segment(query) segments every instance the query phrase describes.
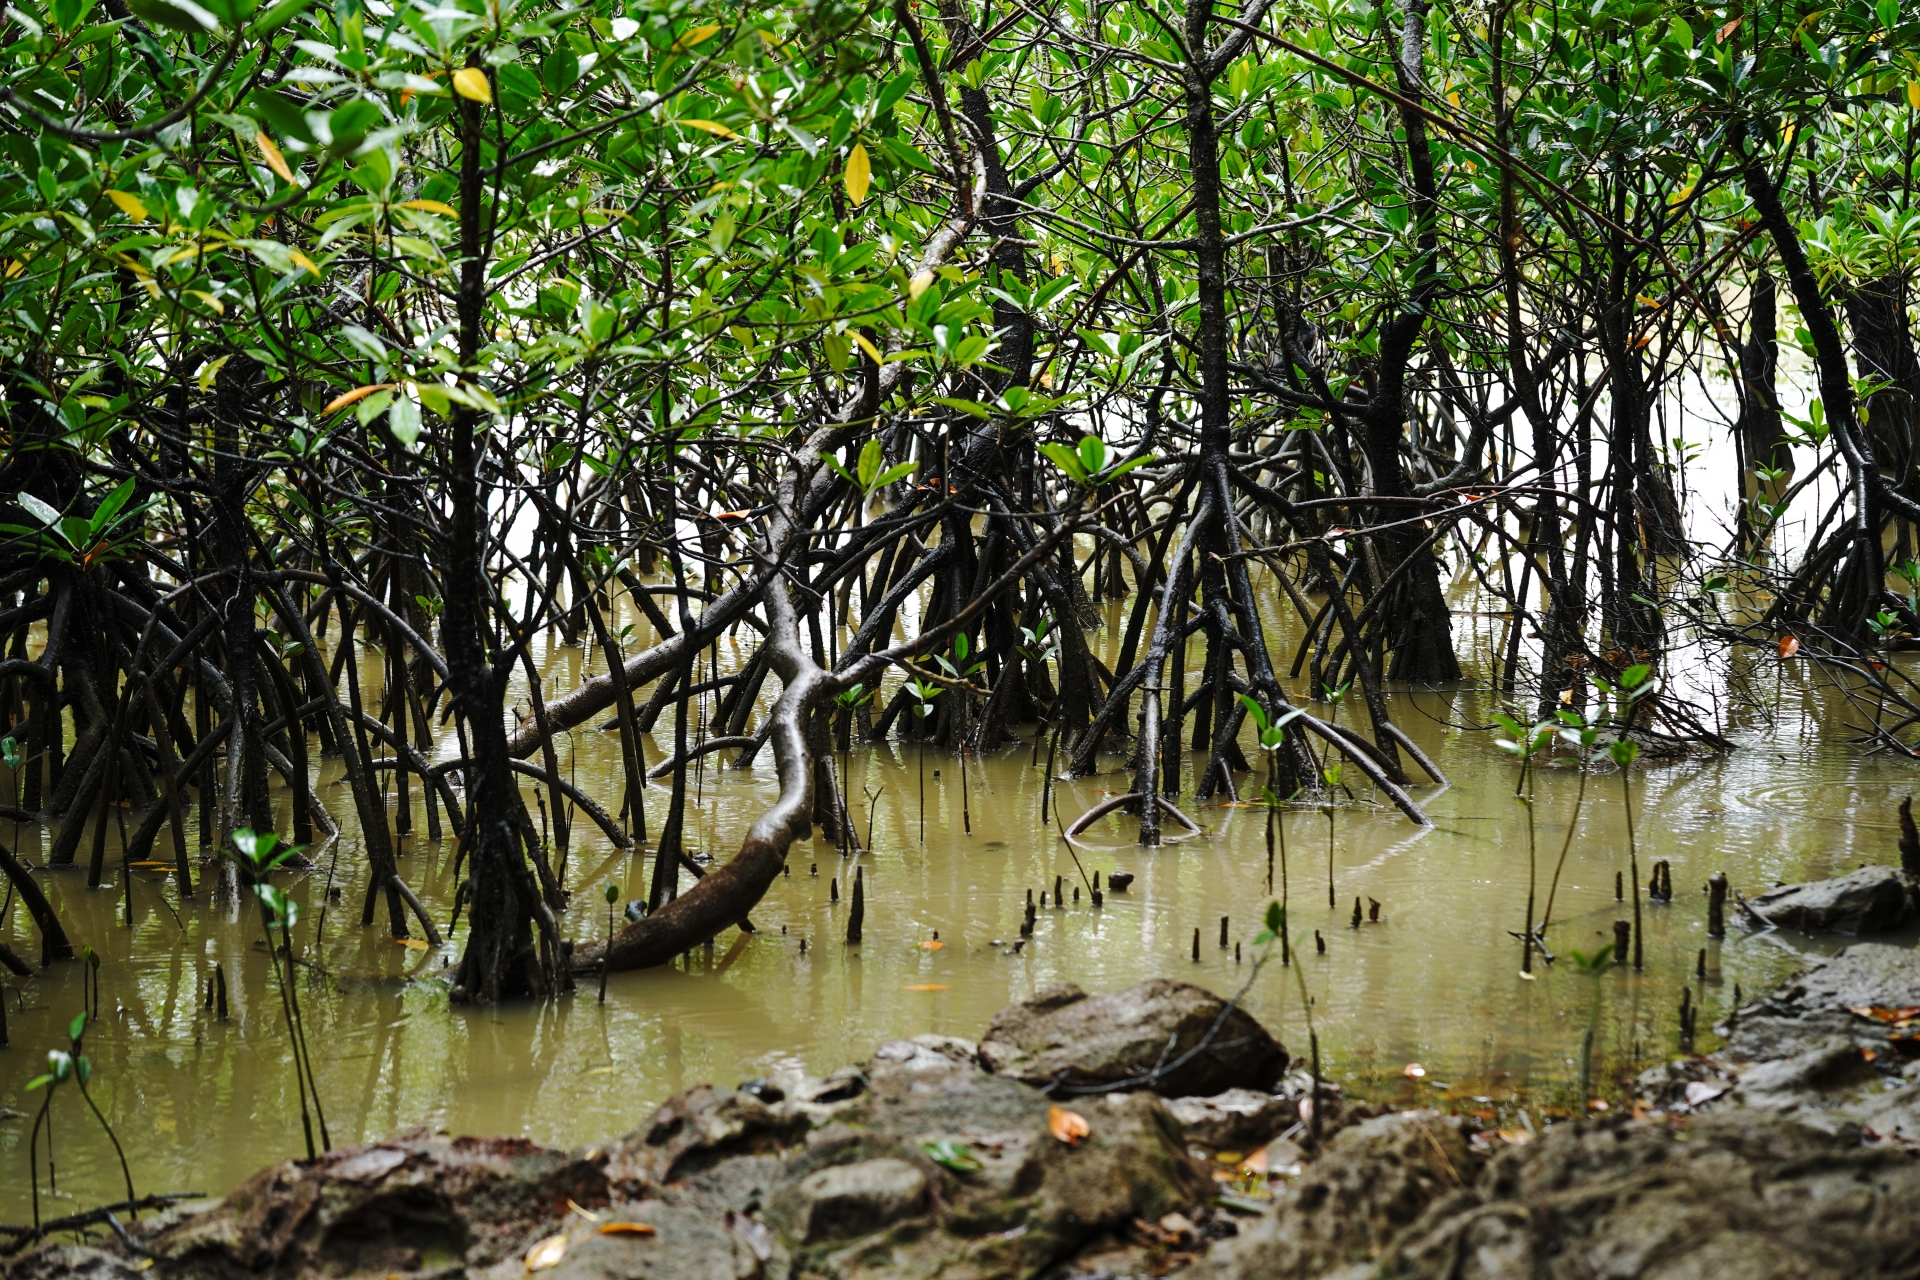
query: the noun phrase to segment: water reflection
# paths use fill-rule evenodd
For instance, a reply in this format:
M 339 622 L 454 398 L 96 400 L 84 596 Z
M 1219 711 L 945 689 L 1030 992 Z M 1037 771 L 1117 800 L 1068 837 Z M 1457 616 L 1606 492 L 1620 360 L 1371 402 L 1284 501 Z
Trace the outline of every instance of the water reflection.
M 800 843 L 754 918 L 758 936 L 729 934 L 660 971 L 613 976 L 604 1008 L 583 994 L 540 1007 L 450 1009 L 440 970 L 458 946 L 422 953 L 357 923 L 366 870 L 352 834 L 318 851 L 318 869 L 285 878 L 305 913 L 298 933 L 314 967 L 302 991 L 319 1084 L 336 1144 L 371 1139 L 416 1126 L 582 1145 L 636 1127 L 665 1096 L 696 1083 L 831 1071 L 891 1037 L 930 1031 L 976 1037 L 997 1008 L 1054 982 L 1104 989 L 1163 974 L 1233 991 L 1247 975 L 1266 895 L 1265 813 L 1256 806 L 1197 809 L 1206 835 L 1151 852 L 1136 848 L 1125 817 L 1105 818 L 1089 832 L 1085 872 L 1135 871 L 1131 891 L 1041 908 L 1031 942 L 1013 953 L 1026 898 L 1080 875 L 1052 823 L 1038 820 L 1043 779 L 1030 742 L 1001 749 L 967 767 L 973 834 L 961 833 L 961 774 L 949 757 L 926 759 L 926 842 L 916 821 L 920 761 L 911 745 L 853 752 L 853 791 L 860 830 L 873 818 L 864 943 L 843 943 L 847 902 L 829 902 L 830 880 L 846 885 L 856 863 L 819 838 Z M 1649 763 L 1635 771 L 1642 865 L 1672 860 L 1676 901 L 1646 907 L 1648 971 L 1584 977 L 1564 962 L 1528 983 L 1517 976 L 1527 848 L 1510 762 L 1474 731 L 1488 707 L 1477 691 L 1392 695 L 1393 716 L 1453 777 L 1451 788 L 1417 787 L 1437 825 L 1418 831 L 1390 807 L 1361 802 L 1338 813 L 1334 908 L 1325 905 L 1327 821 L 1314 809 L 1284 815 L 1299 963 L 1331 1072 L 1391 1096 L 1565 1101 L 1596 980 L 1602 993 L 1598 1044 L 1613 1070 L 1673 1052 L 1679 991 L 1691 981 L 1710 1025 L 1740 987 L 1761 989 L 1820 943 L 1778 935 L 1707 943 L 1702 885 L 1718 869 L 1746 891 L 1893 859 L 1894 804 L 1911 786 L 1911 765 L 1869 756 L 1820 734 L 1841 710 L 1799 667 L 1784 677 L 1785 719 L 1732 727 L 1748 748 L 1725 757 Z M 38 874 L 74 938 L 102 954 L 102 1020 L 88 1035 L 99 1101 L 125 1141 L 139 1189 L 225 1191 L 249 1171 L 301 1149 L 299 1105 L 254 909 L 229 898 L 181 903 L 163 873 L 133 872 L 130 927 L 120 872 L 91 893 L 80 870 Z M 24 1091 L 81 1001 L 80 965 L 58 965 L 6 990 L 13 1047 L 0 1060 L 0 1220 L 24 1220 L 27 1127 L 41 1095 Z M 1555 910 L 1552 947 L 1590 951 L 1610 940 L 1627 845 L 1616 778 L 1592 776 Z M 770 759 L 747 771 L 705 767 L 688 820 L 694 846 L 725 857 L 775 788 Z M 599 887 L 611 878 L 628 898 L 644 897 L 644 865 L 578 821 L 566 876 L 578 902 L 565 927 L 584 938 L 605 929 Z M 69 1097 L 55 1112 L 60 1186 L 48 1212 L 62 1213 L 117 1194 L 110 1153 Z M 440 921 L 452 913 L 452 843 L 425 840 L 424 812 L 401 845 L 403 872 Z M 618 796 L 619 759 L 613 736 L 587 725 L 561 746 L 562 765 L 597 797 Z M 1570 761 L 1540 771 L 1537 807 L 1545 883 L 1579 783 Z M 1291 1045 L 1305 1042 L 1297 979 L 1274 964 L 1246 1000 Z M 1117 756 L 1100 776 L 1055 784 L 1055 802 L 1067 820 L 1127 783 Z M 227 976 L 231 1019 L 219 1023 L 204 1001 L 216 963 Z M 16 902 L 0 937 L 36 956 L 31 922 Z M 558 648 L 546 668 L 564 684 L 599 658 Z M 352 812 L 331 761 L 319 794 L 332 813 Z M 1379 922 L 1347 927 L 1355 896 L 1382 903 Z M 24 826 L 15 847 L 38 862 L 45 834 Z M 671 725 L 663 720 L 646 758 L 663 759 Z M 664 783 L 648 794 L 654 829 L 665 809 Z M 1400 1074 L 1410 1060 L 1429 1068 L 1419 1083 Z M 341 901 L 322 904 L 330 866 Z M 1692 979 L 1703 947 L 1712 977 Z M 377 655 L 362 676 L 377 689 Z

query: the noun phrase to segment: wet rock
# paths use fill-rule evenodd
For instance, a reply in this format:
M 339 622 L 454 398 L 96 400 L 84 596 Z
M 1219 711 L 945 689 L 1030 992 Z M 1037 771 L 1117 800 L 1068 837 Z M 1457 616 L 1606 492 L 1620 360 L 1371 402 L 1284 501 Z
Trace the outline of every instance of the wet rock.
M 772 1107 L 749 1093 L 704 1085 L 676 1096 L 658 1109 L 645 1128 L 610 1145 L 605 1166 L 612 1187 L 633 1195 L 653 1186 L 676 1181 L 712 1168 L 731 1157 L 775 1153 L 801 1137 L 809 1122 L 788 1107 Z
M 804 1178 L 794 1187 L 789 1216 L 797 1235 L 805 1243 L 847 1239 L 877 1231 L 903 1218 L 921 1214 L 928 1204 L 929 1177 L 911 1162 L 895 1158 L 883 1158 L 823 1169 Z
M 1407 1112 L 1365 1120 L 1339 1133 L 1305 1172 L 1282 1191 L 1273 1213 L 1246 1226 L 1234 1238 L 1218 1243 L 1189 1274 L 1197 1280 L 1262 1280 L 1325 1275 L 1350 1265 L 1362 1268 L 1358 1275 L 1376 1274 L 1367 1264 L 1382 1254 L 1401 1234 L 1436 1208 L 1471 1202 L 1470 1188 L 1484 1163 L 1470 1151 L 1461 1120 L 1431 1112 Z
M 1237 1088 L 1267 1089 L 1280 1079 L 1288 1064 L 1287 1052 L 1253 1017 L 1198 986 L 1156 978 L 1117 992 L 1092 997 L 1073 984 L 1050 987 L 998 1013 L 979 1044 L 979 1056 L 990 1071 L 1033 1084 L 1103 1085 L 1150 1089 L 1166 1096 L 1206 1096 Z M 1211 1043 L 1200 1047 L 1217 1022 L 1221 1023 Z
M 545 1235 L 525 1240 L 527 1249 L 556 1233 L 567 1236 L 567 1247 L 558 1264 L 539 1273 L 541 1280 L 759 1280 L 767 1275 L 766 1253 L 756 1249 L 750 1234 L 737 1229 L 737 1220 L 688 1206 L 653 1199 L 613 1205 L 597 1224 L 573 1216 Z M 495 1266 L 469 1272 L 469 1280 L 524 1280 L 528 1275 L 524 1248 Z M 653 1227 L 652 1235 L 622 1230 L 620 1223 Z
M 1229 1149 L 1247 1151 L 1262 1146 L 1298 1120 L 1298 1103 L 1291 1099 L 1256 1090 L 1232 1089 L 1211 1097 L 1188 1097 L 1169 1100 L 1168 1110 L 1185 1131 L 1188 1143 L 1215 1150 Z
M 1893 931 L 1920 917 L 1920 885 L 1899 867 L 1870 866 L 1841 877 L 1804 884 L 1780 886 L 1760 895 L 1752 901 L 1753 910 L 1773 925 L 1813 932 L 1832 932 L 1855 935 Z
M 607 1201 L 607 1180 L 596 1160 L 574 1157 L 519 1139 L 451 1138 L 416 1130 L 385 1144 L 337 1150 L 312 1162 L 284 1162 L 255 1175 L 218 1206 L 160 1233 L 147 1244 L 170 1276 L 228 1276 L 240 1270 L 257 1276 L 429 1273 L 488 1265 L 512 1255 L 531 1228 L 565 1212 L 568 1199 L 587 1206 Z
M 1213 1195 L 1205 1169 L 1186 1154 L 1180 1130 L 1158 1098 L 1144 1094 L 1117 1095 L 1076 1105 L 1091 1132 L 1074 1146 L 1056 1139 L 1049 1129 L 1049 1101 L 1033 1088 L 956 1062 L 953 1070 L 913 1070 L 898 1062 L 875 1065 L 870 1092 L 811 1134 L 767 1196 L 766 1220 L 776 1235 L 776 1258 L 790 1257 L 793 1277 L 980 1278 L 1033 1275 L 1069 1257 L 1088 1239 L 1142 1217 L 1151 1221 L 1171 1212 L 1194 1212 Z

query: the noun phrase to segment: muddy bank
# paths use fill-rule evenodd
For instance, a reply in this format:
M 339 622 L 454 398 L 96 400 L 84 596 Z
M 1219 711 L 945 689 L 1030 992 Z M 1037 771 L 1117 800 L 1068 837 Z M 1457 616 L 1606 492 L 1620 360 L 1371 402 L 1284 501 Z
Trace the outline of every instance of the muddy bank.
M 1474 1119 L 1428 1111 L 1375 1113 L 1314 1082 L 1261 1027 L 1198 988 L 1163 981 L 1100 996 L 1054 987 L 1001 1014 L 982 1044 L 934 1035 L 883 1044 L 870 1059 L 787 1093 L 766 1082 L 694 1089 L 667 1102 L 644 1128 L 603 1146 L 565 1154 L 516 1140 L 453 1138 L 421 1132 L 263 1171 L 215 1208 L 47 1243 L 6 1263 L 7 1280 L 349 1276 L 515 1278 L 540 1270 L 559 1280 L 629 1277 L 1113 1277 L 1182 1274 L 1228 1280 L 1302 1276 L 1895 1276 L 1920 1265 L 1920 951 L 1863 943 L 1741 1008 L 1723 1027 L 1727 1049 L 1646 1072 L 1633 1106 L 1542 1132 L 1487 1132 Z M 1194 1079 L 1221 1089 L 1210 1097 L 1166 1096 Z

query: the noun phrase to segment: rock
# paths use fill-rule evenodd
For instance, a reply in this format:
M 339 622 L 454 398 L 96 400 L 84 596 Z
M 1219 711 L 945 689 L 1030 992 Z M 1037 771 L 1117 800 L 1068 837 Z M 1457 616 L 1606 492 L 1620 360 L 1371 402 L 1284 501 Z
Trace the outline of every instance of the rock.
M 895 1158 L 883 1158 L 823 1169 L 800 1180 L 795 1190 L 797 1202 L 790 1211 L 796 1233 L 805 1244 L 847 1239 L 877 1231 L 902 1218 L 918 1215 L 926 1208 L 929 1184 L 927 1175 L 910 1162 Z
M 869 1092 L 813 1133 L 766 1194 L 766 1219 L 777 1239 L 775 1258 L 790 1258 L 793 1277 L 905 1280 L 936 1276 L 960 1280 L 1035 1275 L 1067 1258 L 1098 1234 L 1174 1212 L 1196 1213 L 1214 1194 L 1205 1170 L 1186 1154 L 1180 1131 L 1158 1098 L 1145 1094 L 1118 1095 L 1077 1104 L 1091 1133 L 1074 1146 L 1060 1141 L 1049 1132 L 1049 1101 L 1033 1088 L 959 1063 L 951 1070 L 914 1070 L 899 1062 L 876 1065 Z
M 1283 1188 L 1273 1215 L 1255 1221 L 1232 1239 L 1221 1242 L 1188 1274 L 1196 1280 L 1262 1280 L 1324 1275 L 1344 1266 L 1364 1264 L 1377 1256 L 1438 1204 L 1459 1201 L 1479 1174 L 1482 1162 L 1473 1155 L 1463 1135 L 1463 1121 L 1431 1112 L 1409 1112 L 1367 1119 L 1340 1132 L 1302 1175 Z M 1394 1274 L 1389 1268 L 1367 1268 L 1357 1275 Z
M 737 1215 L 709 1214 L 688 1206 L 652 1199 L 610 1206 L 603 1223 L 592 1224 L 575 1217 L 564 1220 L 550 1233 L 568 1236 L 567 1248 L 558 1264 L 539 1273 L 540 1280 L 760 1280 L 767 1275 L 764 1239 L 758 1252 L 751 1232 Z M 496 1266 L 468 1272 L 468 1280 L 524 1280 L 528 1275 L 524 1249 Z M 655 1235 L 602 1230 L 618 1222 L 653 1226 Z M 546 1236 L 537 1236 L 525 1242 L 528 1247 Z
M 242 1271 L 283 1276 L 368 1273 L 381 1275 L 478 1267 L 516 1257 L 524 1239 L 566 1208 L 567 1199 L 589 1206 L 607 1202 L 607 1182 L 598 1161 L 548 1150 L 521 1139 L 450 1138 L 417 1130 L 375 1146 L 338 1149 L 311 1162 L 285 1162 L 256 1174 L 213 1210 L 184 1219 L 147 1243 L 169 1276 L 226 1276 Z
M 1779 886 L 1752 900 L 1752 908 L 1770 924 L 1812 932 L 1834 932 L 1852 935 L 1884 933 L 1901 927 L 1920 916 L 1920 886 L 1899 867 L 1870 866 L 1841 877 L 1804 884 Z
M 1189 1143 L 1216 1150 L 1230 1149 L 1248 1151 L 1262 1146 L 1298 1119 L 1298 1102 L 1255 1090 L 1233 1089 L 1211 1097 L 1188 1097 L 1169 1100 L 1167 1106 L 1174 1119 L 1184 1127 Z
M 1211 1044 L 1198 1048 L 1227 1006 L 1220 998 L 1195 985 L 1155 978 L 1120 991 L 1092 997 L 1071 984 L 1045 988 L 1024 1002 L 999 1011 L 979 1045 L 980 1060 L 992 1072 L 1034 1084 L 1102 1085 L 1149 1089 L 1167 1096 L 1211 1095 L 1237 1088 L 1266 1089 L 1283 1076 L 1289 1060 L 1285 1049 L 1250 1015 L 1237 1007 L 1227 1014 Z
M 750 1093 L 704 1085 L 673 1097 L 656 1111 L 645 1129 L 614 1142 L 607 1151 L 606 1171 L 613 1188 L 631 1195 L 708 1170 L 734 1156 L 774 1153 L 801 1137 L 809 1123 L 787 1107 L 771 1107 Z

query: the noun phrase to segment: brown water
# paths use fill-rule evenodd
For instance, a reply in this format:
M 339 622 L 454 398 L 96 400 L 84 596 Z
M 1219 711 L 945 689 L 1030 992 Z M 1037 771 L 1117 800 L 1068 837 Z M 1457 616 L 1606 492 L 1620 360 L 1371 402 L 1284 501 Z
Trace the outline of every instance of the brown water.
M 854 865 L 824 841 L 801 842 L 754 918 L 759 936 L 731 933 L 670 969 L 614 976 L 602 1007 L 592 986 L 547 1005 L 478 1010 L 449 1007 L 440 971 L 460 942 L 429 954 L 357 925 L 365 868 L 353 834 L 317 850 L 320 871 L 283 877 L 304 908 L 300 945 L 325 970 L 302 989 L 321 1093 L 336 1146 L 417 1126 L 581 1145 L 634 1128 L 669 1094 L 695 1084 L 824 1071 L 863 1059 L 880 1041 L 930 1031 L 976 1038 L 998 1008 L 1052 982 L 1108 989 L 1160 974 L 1231 992 L 1248 977 L 1266 892 L 1265 814 L 1255 806 L 1195 810 L 1207 834 L 1154 850 L 1139 849 L 1122 817 L 1095 826 L 1086 872 L 1135 871 L 1132 891 L 1041 910 L 1032 942 L 1011 954 L 1026 896 L 1078 878 L 1065 844 L 1039 814 L 1043 776 L 1025 745 L 967 763 L 971 835 L 963 831 L 959 762 L 928 754 L 925 841 L 919 838 L 915 749 L 890 746 L 853 753 L 854 789 L 875 792 L 864 943 L 843 943 L 846 903 L 829 903 L 829 883 Z M 1572 1097 L 1577 1048 L 1598 983 L 1600 1054 L 1609 1077 L 1673 1052 L 1680 989 L 1691 982 L 1711 1025 L 1740 986 L 1752 993 L 1825 944 L 1777 933 L 1708 943 L 1702 883 L 1716 869 L 1747 891 L 1894 858 L 1895 802 L 1913 785 L 1911 764 L 1861 755 L 1835 732 L 1845 701 L 1798 663 L 1781 679 L 1767 662 L 1734 686 L 1781 715 L 1725 722 L 1744 748 L 1726 756 L 1639 766 L 1633 780 L 1643 881 L 1655 858 L 1672 860 L 1676 902 L 1645 908 L 1647 969 L 1583 976 L 1566 960 L 1526 982 L 1518 973 L 1528 845 L 1511 762 L 1479 731 L 1490 702 L 1478 691 L 1393 695 L 1392 715 L 1452 776 L 1453 786 L 1415 789 L 1437 824 L 1424 832 L 1367 796 L 1335 813 L 1333 872 L 1339 906 L 1327 906 L 1328 820 L 1316 809 L 1284 816 L 1298 968 L 1267 967 L 1245 1000 L 1296 1051 L 1307 1042 L 1297 972 L 1313 1002 L 1328 1074 L 1381 1096 L 1548 1110 Z M 96 1097 L 126 1145 L 138 1189 L 225 1192 L 252 1170 L 302 1149 L 294 1079 L 252 903 L 180 901 L 165 876 L 135 872 L 130 929 L 117 870 L 108 888 L 88 892 L 83 871 L 38 873 L 75 941 L 101 953 L 101 1020 L 88 1034 Z M 6 990 L 13 1047 L 1 1054 L 0 1221 L 25 1221 L 27 1128 L 42 1095 L 24 1090 L 82 1002 L 81 965 L 64 963 Z M 1627 853 L 1619 777 L 1596 769 L 1572 845 L 1549 940 L 1557 951 L 1598 949 L 1630 907 L 1612 896 Z M 110 1151 L 70 1091 L 55 1104 L 59 1189 L 42 1210 L 57 1215 L 121 1194 Z M 723 859 L 775 789 L 771 762 L 744 771 L 704 769 L 690 843 Z M 577 897 L 564 928 L 582 938 L 604 930 L 599 890 L 608 879 L 643 897 L 641 867 L 580 820 L 566 876 Z M 1565 760 L 1541 773 L 1537 804 L 1541 901 L 1573 809 L 1578 772 Z M 451 911 L 451 842 L 404 841 L 403 872 L 442 922 Z M 584 727 L 562 746 L 562 766 L 601 799 L 618 796 L 614 739 Z M 1054 787 L 1054 801 L 1069 820 L 1127 781 L 1118 771 Z M 200 997 L 216 960 L 231 981 L 232 1020 L 216 1023 Z M 1695 694 L 1732 706 L 1724 671 L 1678 663 Z M 549 688 L 575 680 L 586 655 L 562 648 L 546 655 Z M 39 942 L 17 904 L 0 935 L 31 957 Z M 1498 637 L 1501 621 L 1462 615 L 1462 651 Z M 23 856 L 38 860 L 48 832 L 0 829 Z M 328 867 L 346 888 L 315 945 Z M 338 817 L 352 809 L 331 762 L 321 800 Z M 1356 895 L 1382 903 L 1380 923 L 1347 927 Z M 664 717 L 647 757 L 661 760 L 671 723 Z M 667 797 L 660 783 L 647 802 L 656 829 Z M 1710 980 L 1692 980 L 1700 948 L 1708 947 Z M 1429 1072 L 1419 1084 L 1401 1073 L 1413 1061 Z M 1098 641 L 1117 645 L 1118 612 Z

